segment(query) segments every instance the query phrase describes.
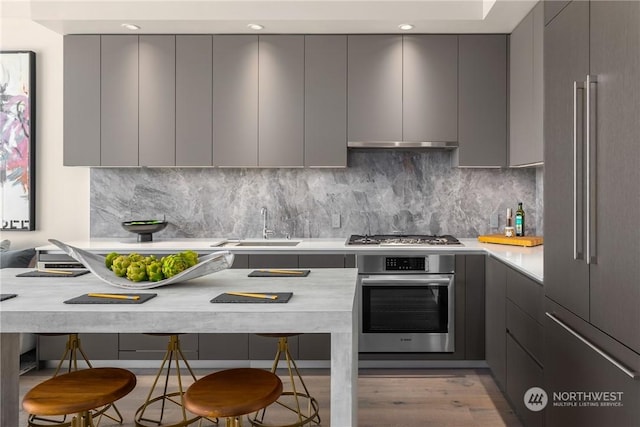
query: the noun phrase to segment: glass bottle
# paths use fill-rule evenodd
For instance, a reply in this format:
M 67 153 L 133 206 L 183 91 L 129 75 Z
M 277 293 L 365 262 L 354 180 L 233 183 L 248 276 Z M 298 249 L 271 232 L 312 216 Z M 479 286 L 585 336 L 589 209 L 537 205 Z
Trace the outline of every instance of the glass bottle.
M 515 228 L 516 236 L 523 236 L 526 234 L 524 233 L 525 227 L 525 213 L 522 206 L 522 202 L 518 202 L 518 207 L 515 214 Z

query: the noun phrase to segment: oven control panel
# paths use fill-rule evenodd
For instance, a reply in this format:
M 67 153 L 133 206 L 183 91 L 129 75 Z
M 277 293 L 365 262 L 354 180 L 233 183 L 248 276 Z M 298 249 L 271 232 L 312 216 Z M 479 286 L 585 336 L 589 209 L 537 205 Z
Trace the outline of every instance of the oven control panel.
M 428 263 L 425 257 L 385 257 L 385 271 L 428 271 Z

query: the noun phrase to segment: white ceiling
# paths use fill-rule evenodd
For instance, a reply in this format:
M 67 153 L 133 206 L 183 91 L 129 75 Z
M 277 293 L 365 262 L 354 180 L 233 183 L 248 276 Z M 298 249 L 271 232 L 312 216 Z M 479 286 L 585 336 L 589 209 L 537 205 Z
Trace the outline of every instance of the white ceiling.
M 133 23 L 141 26 L 140 33 L 256 33 L 246 27 L 250 23 L 259 23 L 265 27 L 260 34 L 299 33 L 399 33 L 398 24 L 409 23 L 416 25 L 412 33 L 510 33 L 535 4 L 538 0 L 134 0 L 130 1 L 114 0 L 0 0 L 0 13 L 4 17 L 16 17 L 29 18 L 60 34 L 87 33 L 132 33 L 121 27 L 122 23 Z

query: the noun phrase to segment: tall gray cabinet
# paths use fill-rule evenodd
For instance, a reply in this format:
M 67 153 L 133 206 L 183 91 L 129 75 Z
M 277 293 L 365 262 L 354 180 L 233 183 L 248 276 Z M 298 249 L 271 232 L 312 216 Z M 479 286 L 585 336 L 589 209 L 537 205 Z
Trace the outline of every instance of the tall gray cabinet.
M 554 16 L 545 28 L 545 182 L 553 183 L 545 189 L 545 292 L 547 297 L 546 346 L 547 351 L 545 369 L 549 366 L 550 374 L 546 377 L 548 390 L 580 390 L 584 385 L 584 377 L 577 371 L 583 367 L 591 372 L 592 390 L 624 390 L 624 407 L 606 408 L 588 412 L 562 408 L 547 408 L 547 426 L 574 425 L 635 425 L 640 419 L 640 379 L 640 288 L 637 281 L 640 276 L 640 231 L 634 214 L 640 210 L 637 184 L 640 180 L 640 145 L 638 141 L 640 128 L 640 2 L 588 2 L 574 1 Z

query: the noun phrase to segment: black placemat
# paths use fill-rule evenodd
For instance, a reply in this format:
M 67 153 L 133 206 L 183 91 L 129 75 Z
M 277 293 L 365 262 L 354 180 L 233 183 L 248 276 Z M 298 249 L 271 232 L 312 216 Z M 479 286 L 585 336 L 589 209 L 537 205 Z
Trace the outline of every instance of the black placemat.
M 91 297 L 86 294 L 64 301 L 67 304 L 141 304 L 157 296 L 157 293 L 108 293 L 114 295 L 120 295 L 139 296 L 140 298 L 136 300 L 130 299 L 105 298 L 101 297 Z
M 53 277 L 60 278 L 75 277 L 83 275 L 89 273 L 89 270 L 60 270 L 63 271 L 68 271 L 70 274 L 65 274 L 34 270 L 15 275 L 18 277 Z
M 277 299 L 273 299 L 250 297 L 232 295 L 225 293 L 221 294 L 214 298 L 209 302 L 214 303 L 287 303 L 294 293 L 290 292 L 246 292 L 249 293 L 256 293 L 270 295 L 276 295 L 279 297 Z
M 310 270 L 286 269 L 274 269 L 274 271 L 270 271 L 269 269 L 263 269 L 259 270 L 255 270 L 249 273 L 248 277 L 304 277 L 309 276 Z M 280 272 L 277 270 L 286 271 L 291 271 L 297 273 L 286 273 Z
M 13 298 L 17 296 L 17 294 L 0 294 L 0 301 L 2 301 Z

